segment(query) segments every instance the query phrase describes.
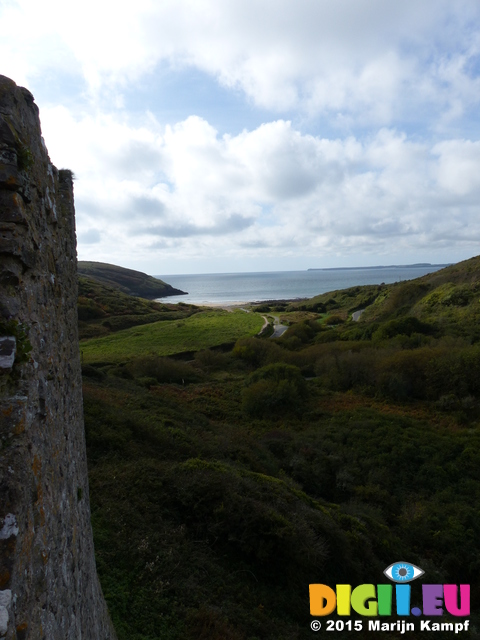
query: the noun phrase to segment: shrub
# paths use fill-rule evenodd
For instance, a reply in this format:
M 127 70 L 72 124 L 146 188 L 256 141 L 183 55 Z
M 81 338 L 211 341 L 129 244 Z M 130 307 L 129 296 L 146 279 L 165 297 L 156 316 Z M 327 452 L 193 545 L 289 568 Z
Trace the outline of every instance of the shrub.
M 105 373 L 102 371 L 93 366 L 87 364 L 83 364 L 81 368 L 82 372 L 82 375 L 88 377 L 100 380 L 105 378 Z
M 245 636 L 234 629 L 221 613 L 218 609 L 209 608 L 202 604 L 199 609 L 189 612 L 187 618 L 188 640 L 242 640 Z
M 249 383 L 253 383 L 262 380 L 271 380 L 276 382 L 280 382 L 286 380 L 294 382 L 299 388 L 305 388 L 305 383 L 297 366 L 290 365 L 283 363 L 273 363 L 259 369 L 252 374 L 249 379 Z
M 78 299 L 78 319 L 82 321 L 89 321 L 87 320 L 102 318 L 106 316 L 106 312 L 99 304 L 92 300 L 81 295 Z
M 408 316 L 407 317 L 388 321 L 379 327 L 375 332 L 373 336 L 376 339 L 384 340 L 385 339 L 390 339 L 398 335 L 412 336 L 414 334 L 432 335 L 434 332 L 434 328 L 431 324 L 418 320 L 416 317 Z
M 398 314 L 404 313 L 410 308 L 419 300 L 427 294 L 430 288 L 428 284 L 414 281 L 401 283 L 392 286 L 385 304 L 383 306 L 383 311 L 385 314 L 389 314 L 393 313 Z
M 325 321 L 326 326 L 327 325 L 336 325 L 343 324 L 344 320 L 341 316 L 337 315 L 332 315 L 328 317 L 327 317 Z
M 363 323 L 354 323 L 356 325 L 346 331 L 343 331 L 339 338 L 343 340 L 370 340 L 379 327 L 379 323 L 371 323 L 367 324 Z
M 272 362 L 276 361 L 281 359 L 282 350 L 278 345 L 271 341 L 262 340 L 255 338 L 247 338 L 237 340 L 232 352 L 235 357 L 242 359 L 251 365 L 257 367 Z
M 209 349 L 205 349 L 200 351 L 195 354 L 195 362 L 202 368 L 208 371 L 220 369 L 225 366 L 229 358 L 226 354 L 216 351 Z
M 334 342 L 338 340 L 340 336 L 339 335 L 335 330 L 331 329 L 324 331 L 316 335 L 315 339 L 315 343 L 325 343 Z
M 264 367 L 256 371 L 250 376 L 243 394 L 243 407 L 246 412 L 253 415 L 260 415 L 281 409 L 298 409 L 306 395 L 306 383 L 298 367 L 281 363 L 275 363 Z
M 442 300 L 442 304 L 446 306 L 467 306 L 472 298 L 475 297 L 475 292 L 471 286 L 465 285 L 467 286 L 459 286 L 454 289 L 451 294 L 447 296 Z
M 345 391 L 354 387 L 365 390 L 373 388 L 376 382 L 375 373 L 375 363 L 378 356 L 376 350 L 371 348 L 369 343 L 345 343 L 342 342 L 330 345 L 317 345 L 311 350 L 315 355 L 315 373 L 321 380 L 322 385 L 331 389 Z
M 283 341 L 299 346 L 302 344 L 307 344 L 312 341 L 316 334 L 320 330 L 320 326 L 314 321 L 307 320 L 305 321 L 294 324 L 287 329 L 283 335 Z M 298 340 L 292 341 L 291 339 L 295 338 Z
M 78 325 L 79 331 L 79 337 L 81 340 L 108 335 L 111 331 L 109 329 L 101 324 L 94 323 L 88 324 L 83 321 L 79 321 Z
M 374 367 L 377 355 L 373 349 L 365 349 L 358 351 L 350 350 L 342 353 L 338 359 L 337 366 L 338 371 L 336 380 L 337 388 L 343 390 L 347 390 L 353 387 L 365 389 L 371 388 L 375 386 L 375 371 Z
M 152 378 L 160 383 L 176 383 L 181 384 L 198 381 L 201 375 L 193 367 L 186 363 L 168 358 L 154 355 L 148 355 L 136 358 L 132 360 L 127 364 L 126 369 L 135 379 L 147 379 L 151 385 Z
M 454 394 L 459 398 L 471 395 L 476 396 L 480 395 L 480 344 L 469 347 L 444 349 L 438 349 L 435 358 L 430 361 L 428 372 L 429 391 L 432 398 L 439 398 L 443 395 Z
M 458 408 L 460 404 L 458 397 L 454 393 L 450 393 L 441 396 L 438 400 L 436 404 L 438 408 L 442 411 L 450 411 L 454 410 Z
M 415 350 L 401 351 L 385 357 L 377 364 L 377 380 L 380 390 L 388 396 L 396 400 L 404 400 L 409 398 L 424 399 L 431 396 L 431 387 L 429 377 L 429 369 L 433 360 L 442 354 L 442 350 L 428 347 L 423 347 Z
M 166 314 L 158 312 L 160 313 L 154 313 L 138 315 L 132 314 L 126 314 L 115 316 L 110 316 L 102 322 L 102 325 L 110 331 L 114 332 L 145 324 L 148 324 L 167 319 L 165 317 L 166 315 L 168 320 L 175 319 L 173 314 Z
M 331 298 L 325 303 L 326 309 L 328 309 L 329 310 L 338 308 L 340 306 L 337 301 L 333 298 Z

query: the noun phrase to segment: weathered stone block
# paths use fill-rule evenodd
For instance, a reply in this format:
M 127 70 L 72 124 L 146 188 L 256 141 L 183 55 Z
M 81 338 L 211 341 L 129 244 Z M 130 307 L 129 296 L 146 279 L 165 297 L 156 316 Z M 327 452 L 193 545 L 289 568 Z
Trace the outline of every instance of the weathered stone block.
M 8 258 L 4 256 L 0 263 L 0 286 L 3 287 L 14 286 L 19 284 L 23 269 L 19 260 L 18 260 L 13 257 Z
M 16 165 L 12 164 L 8 164 L 4 162 L 0 162 L 0 189 L 18 190 L 22 187 L 23 183 L 18 171 Z
M 5 145 L 14 148 L 16 143 L 15 136 L 11 128 L 8 123 L 4 118 L 0 116 L 0 145 Z
M 11 336 L 6 337 L 0 337 L 0 370 L 10 370 L 13 366 L 15 360 L 16 348 L 16 339 Z
M 3 164 L 17 168 L 17 153 L 13 147 L 0 147 L 0 164 Z
M 11 222 L 23 224 L 27 224 L 25 207 L 23 199 L 18 193 L 11 191 L 4 191 L 0 190 L 0 222 Z

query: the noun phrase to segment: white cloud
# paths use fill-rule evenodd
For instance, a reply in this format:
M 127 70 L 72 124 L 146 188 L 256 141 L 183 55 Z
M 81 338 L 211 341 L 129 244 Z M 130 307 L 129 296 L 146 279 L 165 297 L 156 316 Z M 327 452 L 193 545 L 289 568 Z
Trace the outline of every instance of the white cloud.
M 480 192 L 480 142 L 474 142 L 463 140 L 453 140 L 443 142 L 438 144 L 432 149 L 432 153 L 438 156 L 438 162 L 437 177 L 439 185 L 447 191 L 458 197 L 474 197 L 477 203 Z
M 132 260 L 161 249 L 163 256 L 200 256 L 214 252 L 216 256 L 250 256 L 260 249 L 267 255 L 285 256 L 322 253 L 374 251 L 387 254 L 393 242 L 397 251 L 409 252 L 435 248 L 450 242 L 469 243 L 473 247 L 480 230 L 477 201 L 480 188 L 480 144 L 456 139 L 432 145 L 410 140 L 405 134 L 384 128 L 366 142 L 352 138 L 331 140 L 300 133 L 288 121 L 278 120 L 234 136 L 221 135 L 205 120 L 192 116 L 172 127 L 163 128 L 150 116 L 137 125 L 108 116 L 76 118 L 66 108 L 44 111 L 44 129 L 54 162 L 72 167 L 78 178 L 75 187 L 80 257 L 101 256 L 121 263 L 127 253 Z
M 226 87 L 239 88 L 256 104 L 280 113 L 293 108 L 312 115 L 323 113 L 334 119 L 343 115 L 361 123 L 389 125 L 395 117 L 408 118 L 426 108 L 447 120 L 459 117 L 479 101 L 479 84 L 471 68 L 480 53 L 478 29 L 480 7 L 475 0 L 404 0 L 398 3 L 379 0 L 205 0 L 200 3 L 192 0 L 138 0 L 133 4 L 124 0 L 42 0 L 19 0 L 0 7 L 1 51 L 6 70 L 18 81 L 34 83 L 39 74 L 54 69 L 81 73 L 93 94 L 113 90 L 120 91 L 154 70 L 162 62 L 174 68 L 191 66 L 212 75 Z
M 0 71 L 43 95 L 42 128 L 54 164 L 74 170 L 80 255 L 124 263 L 160 252 L 167 257 L 212 255 L 239 256 L 292 256 L 362 252 L 389 253 L 392 242 L 399 253 L 425 252 L 433 247 L 470 247 L 477 252 L 480 154 L 476 114 L 480 100 L 480 6 L 476 0 L 404 0 L 400 2 L 365 0 L 138 0 L 133 4 L 124 0 L 0 0 Z M 190 117 L 171 117 L 169 125 L 137 103 L 135 114 L 125 107 L 141 90 L 154 110 L 156 97 L 166 90 L 163 80 L 186 68 L 207 74 L 238 97 L 235 107 L 247 111 L 254 105 L 265 110 L 262 124 L 239 133 L 219 135 L 205 109 L 197 111 L 192 87 Z M 313 136 L 312 123 L 330 133 Z

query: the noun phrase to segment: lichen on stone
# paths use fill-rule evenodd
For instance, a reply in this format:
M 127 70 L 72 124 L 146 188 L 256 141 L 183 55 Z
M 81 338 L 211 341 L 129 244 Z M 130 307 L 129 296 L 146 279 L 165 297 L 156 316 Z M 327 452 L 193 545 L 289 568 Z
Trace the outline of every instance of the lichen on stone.
M 17 536 L 19 532 L 15 515 L 9 513 L 4 517 L 3 521 L 3 525 L 0 531 L 0 540 L 6 540 L 12 536 Z

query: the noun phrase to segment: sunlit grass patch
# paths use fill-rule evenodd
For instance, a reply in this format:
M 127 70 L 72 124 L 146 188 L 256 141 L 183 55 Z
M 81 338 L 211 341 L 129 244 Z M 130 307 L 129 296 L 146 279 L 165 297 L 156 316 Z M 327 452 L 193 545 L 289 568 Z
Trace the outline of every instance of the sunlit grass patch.
M 83 362 L 105 361 L 114 362 L 122 361 L 138 355 L 153 353 L 164 356 L 187 351 L 196 351 L 236 340 L 241 337 L 252 336 L 261 330 L 263 323 L 261 316 L 253 313 L 246 313 L 240 310 L 233 313 L 222 311 L 213 311 L 203 312 L 179 321 L 168 321 L 138 326 L 99 338 L 95 338 L 82 342 L 80 346 Z

